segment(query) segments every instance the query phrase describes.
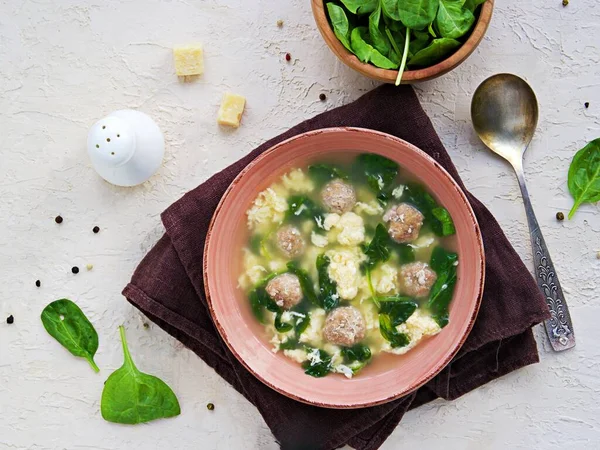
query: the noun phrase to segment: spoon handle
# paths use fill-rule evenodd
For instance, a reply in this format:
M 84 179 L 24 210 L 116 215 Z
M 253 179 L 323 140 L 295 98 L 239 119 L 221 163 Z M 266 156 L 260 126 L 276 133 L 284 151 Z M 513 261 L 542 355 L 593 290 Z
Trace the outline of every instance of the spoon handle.
M 545 328 L 553 350 L 558 351 L 566 350 L 575 346 L 575 338 L 571 319 L 565 298 L 551 258 L 533 209 L 525 182 L 522 165 L 515 167 L 522 194 L 529 226 L 532 245 L 536 281 L 545 298 L 552 317 L 544 322 Z

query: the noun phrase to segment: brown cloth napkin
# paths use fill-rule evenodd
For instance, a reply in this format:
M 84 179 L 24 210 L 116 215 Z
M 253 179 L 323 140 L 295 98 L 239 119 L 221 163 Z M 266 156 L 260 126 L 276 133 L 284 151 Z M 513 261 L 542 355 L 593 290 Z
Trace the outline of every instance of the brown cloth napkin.
M 167 232 L 141 262 L 123 293 L 127 299 L 153 321 L 196 353 L 229 383 L 256 406 L 283 449 L 335 449 L 347 444 L 358 450 L 370 450 L 378 448 L 392 432 L 408 409 L 416 407 L 439 397 L 451 400 L 509 372 L 539 361 L 537 349 L 531 327 L 549 317 L 548 308 L 535 282 L 489 211 L 472 194 L 467 193 L 482 230 L 487 263 L 484 296 L 476 323 L 460 352 L 442 372 L 416 392 L 384 405 L 356 410 L 334 410 L 315 407 L 296 402 L 263 385 L 240 364 L 226 346 L 214 326 L 207 308 L 203 283 L 203 253 L 205 238 L 211 217 L 222 195 L 237 174 L 251 161 L 265 150 L 285 139 L 306 131 L 327 127 L 348 126 L 370 128 L 394 135 L 416 145 L 435 159 L 464 187 L 452 162 L 411 87 L 394 87 L 386 85 L 373 90 L 352 103 L 321 114 L 296 126 L 285 133 L 263 144 L 244 158 L 215 175 L 168 208 L 161 217 Z

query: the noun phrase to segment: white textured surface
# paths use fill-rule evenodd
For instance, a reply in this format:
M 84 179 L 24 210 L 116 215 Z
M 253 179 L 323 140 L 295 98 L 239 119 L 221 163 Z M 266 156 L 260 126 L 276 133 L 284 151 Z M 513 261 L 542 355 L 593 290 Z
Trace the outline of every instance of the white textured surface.
M 376 85 L 341 65 L 323 43 L 315 27 L 307 0 L 160 1 L 156 0 L 0 0 L 0 222 L 0 270 L 2 285 L 0 312 L 0 448 L 19 449 L 255 449 L 277 448 L 270 432 L 254 408 L 199 359 L 155 326 L 145 331 L 142 316 L 119 295 L 134 268 L 160 234 L 159 213 L 182 194 L 272 136 L 321 111 L 351 101 Z M 475 54 L 457 70 L 440 80 L 418 85 L 418 94 L 470 189 L 492 209 L 522 257 L 531 265 L 527 228 L 516 183 L 509 167 L 483 149 L 470 128 L 469 113 L 470 96 L 480 81 L 495 72 L 510 71 L 527 77 L 538 94 L 541 112 L 539 129 L 525 163 L 533 201 L 567 295 L 578 339 L 577 348 L 565 354 L 552 354 L 538 328 L 542 363 L 503 377 L 453 403 L 438 401 L 409 413 L 383 448 L 514 449 L 594 448 L 600 441 L 600 345 L 598 290 L 600 215 L 598 206 L 585 206 L 572 222 L 557 223 L 553 215 L 571 206 L 565 180 L 572 153 L 600 134 L 600 4 L 595 0 L 572 0 L 567 9 L 557 0 L 531 2 L 499 1 L 489 33 Z M 104 183 L 91 169 L 85 150 L 87 129 L 101 116 L 122 107 L 139 109 L 153 116 L 166 134 L 166 160 L 158 174 L 142 187 L 121 190 Z M 123 362 L 116 326 L 126 324 L 132 352 L 139 367 L 166 380 L 180 397 L 183 414 L 177 418 L 134 427 L 105 423 L 98 412 L 103 380 Z M 100 332 L 101 344 L 96 358 L 102 373 L 95 375 L 84 360 L 76 360 L 46 334 L 38 317 L 47 302 L 68 296 L 80 304 Z M 205 43 L 206 74 L 194 83 L 180 83 L 174 73 L 171 46 L 198 41 Z M 220 99 L 225 89 L 247 96 L 248 102 L 241 129 L 229 133 L 214 124 Z M 75 263 L 83 269 L 76 277 L 69 270 Z M 66 219 L 60 227 L 52 219 L 59 213 Z M 328 95 L 326 104 L 317 100 L 320 91 Z M 11 327 L 4 320 L 10 313 L 16 317 Z M 204 405 L 214 401 L 217 410 L 209 412 Z M 292 63 L 284 62 L 285 51 L 292 53 Z M 98 235 L 90 233 L 94 224 L 102 228 Z M 277 18 L 286 21 L 282 30 L 276 27 Z M 85 263 L 95 264 L 91 273 L 84 270 Z

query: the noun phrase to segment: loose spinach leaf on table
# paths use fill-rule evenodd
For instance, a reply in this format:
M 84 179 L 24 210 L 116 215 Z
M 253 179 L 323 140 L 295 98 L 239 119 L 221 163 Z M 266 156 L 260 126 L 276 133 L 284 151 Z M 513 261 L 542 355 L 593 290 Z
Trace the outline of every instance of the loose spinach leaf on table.
M 311 376 L 319 378 L 327 375 L 331 370 L 331 357 L 328 353 L 323 350 L 317 349 L 307 348 L 306 351 L 309 354 L 315 351 L 319 352 L 318 353 L 318 362 L 312 362 L 309 358 L 309 361 L 305 361 L 301 366 L 305 369 L 305 373 Z
M 438 39 L 434 39 L 429 45 L 412 56 L 408 63 L 411 66 L 430 66 L 442 60 L 463 44 L 454 39 L 442 38 Z
M 380 0 L 340 0 L 343 5 L 351 12 L 358 15 L 368 14 L 375 10 L 378 6 Z
M 368 28 L 366 27 L 357 27 L 352 30 L 351 35 L 351 44 L 352 50 L 361 61 L 366 63 L 370 62 L 377 67 L 385 69 L 393 69 L 399 66 L 382 54 L 367 41 L 369 41 Z
M 46 306 L 41 314 L 41 320 L 46 331 L 70 352 L 76 356 L 85 358 L 89 363 L 95 372 L 99 372 L 99 368 L 95 363 L 93 359 L 99 344 L 97 332 L 80 308 L 73 301 L 66 299 L 61 299 L 53 302 Z
M 330 181 L 336 179 L 340 179 L 345 180 L 349 177 L 343 170 L 338 167 L 334 165 L 324 164 L 317 164 L 308 166 L 308 174 L 310 179 L 315 183 L 318 188 Z
M 435 23 L 442 37 L 447 38 L 457 39 L 465 35 L 472 27 L 475 21 L 475 17 L 471 11 L 463 5 L 465 0 L 440 0 L 440 4 L 438 13 L 436 17 Z
M 438 246 L 433 250 L 430 262 L 430 266 L 437 273 L 437 279 L 430 291 L 427 306 L 436 322 L 443 328 L 449 323 L 449 307 L 457 280 L 457 267 L 458 255 L 443 248 Z
M 131 357 L 127 344 L 124 327 L 119 326 L 124 355 L 124 364 L 109 376 L 104 385 L 101 400 L 101 413 L 103 418 L 110 422 L 126 424 L 134 424 L 146 422 L 157 419 L 176 416 L 180 414 L 180 406 L 177 398 L 169 386 L 157 377 L 140 372 L 135 365 Z
M 421 30 L 427 28 L 435 19 L 438 9 L 440 0 L 398 0 L 398 11 L 401 22 L 408 28 L 416 30 Z
M 353 52 L 350 42 L 350 27 L 348 18 L 343 8 L 333 3 L 327 3 L 327 9 L 334 33 L 340 42 L 351 52 Z
M 381 204 L 385 204 L 391 196 L 393 188 L 393 183 L 399 171 L 399 165 L 395 162 L 376 154 L 365 153 L 358 156 L 353 165 L 353 171 L 356 177 L 365 181 L 370 188 L 377 194 L 377 199 Z
M 419 184 L 409 183 L 404 190 L 402 199 L 414 205 L 425 217 L 425 223 L 430 225 L 434 233 L 438 236 L 449 236 L 455 234 L 456 230 L 452 219 L 448 211 L 437 203 L 435 199 Z
M 568 178 L 568 188 L 575 201 L 575 202 L 568 216 L 570 220 L 582 203 L 592 203 L 600 201 L 600 137 L 587 144 L 584 148 L 577 152 L 572 161 L 569 169 Z
M 357 361 L 363 362 L 367 361 L 371 358 L 372 354 L 370 349 L 367 345 L 361 344 L 357 344 L 352 347 L 343 347 L 341 351 L 341 356 L 344 356 L 344 363 L 351 363 Z
M 328 269 L 330 264 L 330 259 L 322 253 L 316 260 L 316 266 L 318 274 L 319 286 L 319 302 L 322 308 L 324 308 L 327 312 L 338 306 L 339 302 L 339 296 L 337 293 L 337 285 L 335 281 L 331 280 L 328 273 Z
M 402 347 L 408 345 L 410 341 L 409 337 L 406 334 L 398 332 L 396 328 L 393 324 L 391 317 L 387 314 L 379 314 L 379 326 L 381 335 L 389 342 L 392 348 Z
M 299 267 L 296 263 L 292 262 L 288 262 L 287 267 L 289 272 L 295 274 L 299 279 L 300 284 L 302 291 L 304 295 L 312 304 L 316 306 L 321 307 L 319 300 L 314 288 L 314 285 L 308 273 L 304 270 Z

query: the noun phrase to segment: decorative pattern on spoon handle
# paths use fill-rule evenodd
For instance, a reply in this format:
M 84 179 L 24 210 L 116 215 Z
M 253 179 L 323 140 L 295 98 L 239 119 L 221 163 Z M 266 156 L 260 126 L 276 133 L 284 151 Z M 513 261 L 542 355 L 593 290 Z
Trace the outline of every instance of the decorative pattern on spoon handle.
M 545 297 L 551 316 L 544 324 L 552 347 L 556 351 L 560 351 L 575 347 L 575 338 L 571 319 L 566 301 L 545 242 L 538 226 L 531 234 L 534 258 L 535 274 L 537 283 Z

